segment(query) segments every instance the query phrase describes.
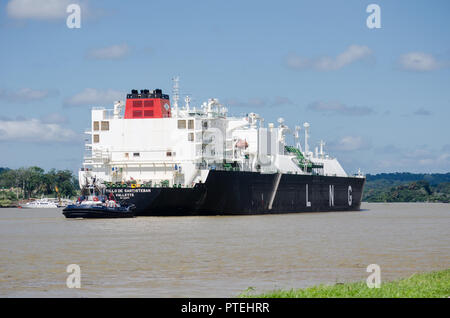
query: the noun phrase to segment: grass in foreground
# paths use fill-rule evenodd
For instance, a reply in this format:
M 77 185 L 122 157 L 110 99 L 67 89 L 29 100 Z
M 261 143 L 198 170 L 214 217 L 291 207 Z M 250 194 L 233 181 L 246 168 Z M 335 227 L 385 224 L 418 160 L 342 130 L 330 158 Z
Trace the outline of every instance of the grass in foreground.
M 259 294 L 253 294 L 254 289 L 250 288 L 238 297 L 265 298 L 437 298 L 450 297 L 450 269 L 413 275 L 408 278 L 399 280 L 381 283 L 380 288 L 368 288 L 365 281 L 361 282 L 350 283 L 331 285 L 321 285 L 304 289 L 276 290 L 267 293 Z

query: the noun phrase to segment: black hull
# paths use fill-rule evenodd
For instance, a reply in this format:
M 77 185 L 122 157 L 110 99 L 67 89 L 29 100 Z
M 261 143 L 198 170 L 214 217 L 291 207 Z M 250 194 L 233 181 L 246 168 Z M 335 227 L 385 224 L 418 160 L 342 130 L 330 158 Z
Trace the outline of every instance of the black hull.
M 113 188 L 107 189 L 118 198 L 136 206 L 135 215 L 140 216 L 236 215 L 271 214 L 286 213 L 338 211 L 354 211 L 360 209 L 363 188 L 365 179 L 357 177 L 337 177 L 312 175 L 274 174 L 263 174 L 252 172 L 219 171 L 211 170 L 205 184 L 197 184 L 192 188 Z

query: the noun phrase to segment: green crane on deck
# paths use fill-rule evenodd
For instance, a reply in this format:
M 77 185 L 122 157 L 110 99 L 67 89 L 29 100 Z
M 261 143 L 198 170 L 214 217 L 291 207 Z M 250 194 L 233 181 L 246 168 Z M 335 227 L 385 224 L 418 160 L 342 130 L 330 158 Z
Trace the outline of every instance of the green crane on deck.
M 309 160 L 305 158 L 301 151 L 299 149 L 292 146 L 285 146 L 285 151 L 288 153 L 294 154 L 295 155 L 298 162 L 297 164 L 303 171 L 308 172 L 312 172 L 313 167 L 314 168 L 323 168 L 323 164 L 314 163 Z

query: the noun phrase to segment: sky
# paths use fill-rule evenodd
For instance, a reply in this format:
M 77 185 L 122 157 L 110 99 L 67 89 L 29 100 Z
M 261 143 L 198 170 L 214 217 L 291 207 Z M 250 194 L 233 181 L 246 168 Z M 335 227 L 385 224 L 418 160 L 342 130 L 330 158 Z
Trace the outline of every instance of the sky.
M 180 96 L 190 95 L 194 105 L 198 105 L 210 98 L 218 98 L 236 117 L 254 111 L 265 118 L 265 123 L 275 122 L 282 116 L 289 127 L 310 122 L 310 147 L 315 147 L 322 138 L 326 142 L 325 151 L 338 158 L 347 173 L 354 173 L 360 168 L 363 173 L 400 172 L 417 172 L 426 173 L 450 171 L 450 34 L 450 1 L 364 1 L 360 0 L 300 1 L 234 1 L 198 0 L 192 1 L 37 0 L 0 0 L 0 167 L 16 168 L 35 165 L 45 168 L 68 169 L 77 171 L 81 166 L 84 153 L 85 131 L 90 125 L 90 108 L 97 106 L 111 108 L 114 100 L 125 99 L 125 94 L 132 89 L 161 89 L 170 95 L 172 91 L 172 77 L 180 75 Z M 69 28 L 66 22 L 70 14 L 65 11 L 70 4 L 79 4 L 81 28 Z M 374 12 L 365 10 L 371 4 L 378 4 L 380 28 L 369 28 L 367 21 Z

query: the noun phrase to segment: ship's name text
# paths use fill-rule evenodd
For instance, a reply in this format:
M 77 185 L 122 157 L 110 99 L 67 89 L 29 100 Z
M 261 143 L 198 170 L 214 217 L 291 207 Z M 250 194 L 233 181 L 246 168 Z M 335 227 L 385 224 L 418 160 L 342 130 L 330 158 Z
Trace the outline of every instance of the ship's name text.
M 129 189 L 127 188 L 125 189 L 112 189 L 111 192 L 116 194 L 127 193 L 138 193 L 151 192 L 151 189 L 137 188 L 133 188 Z

